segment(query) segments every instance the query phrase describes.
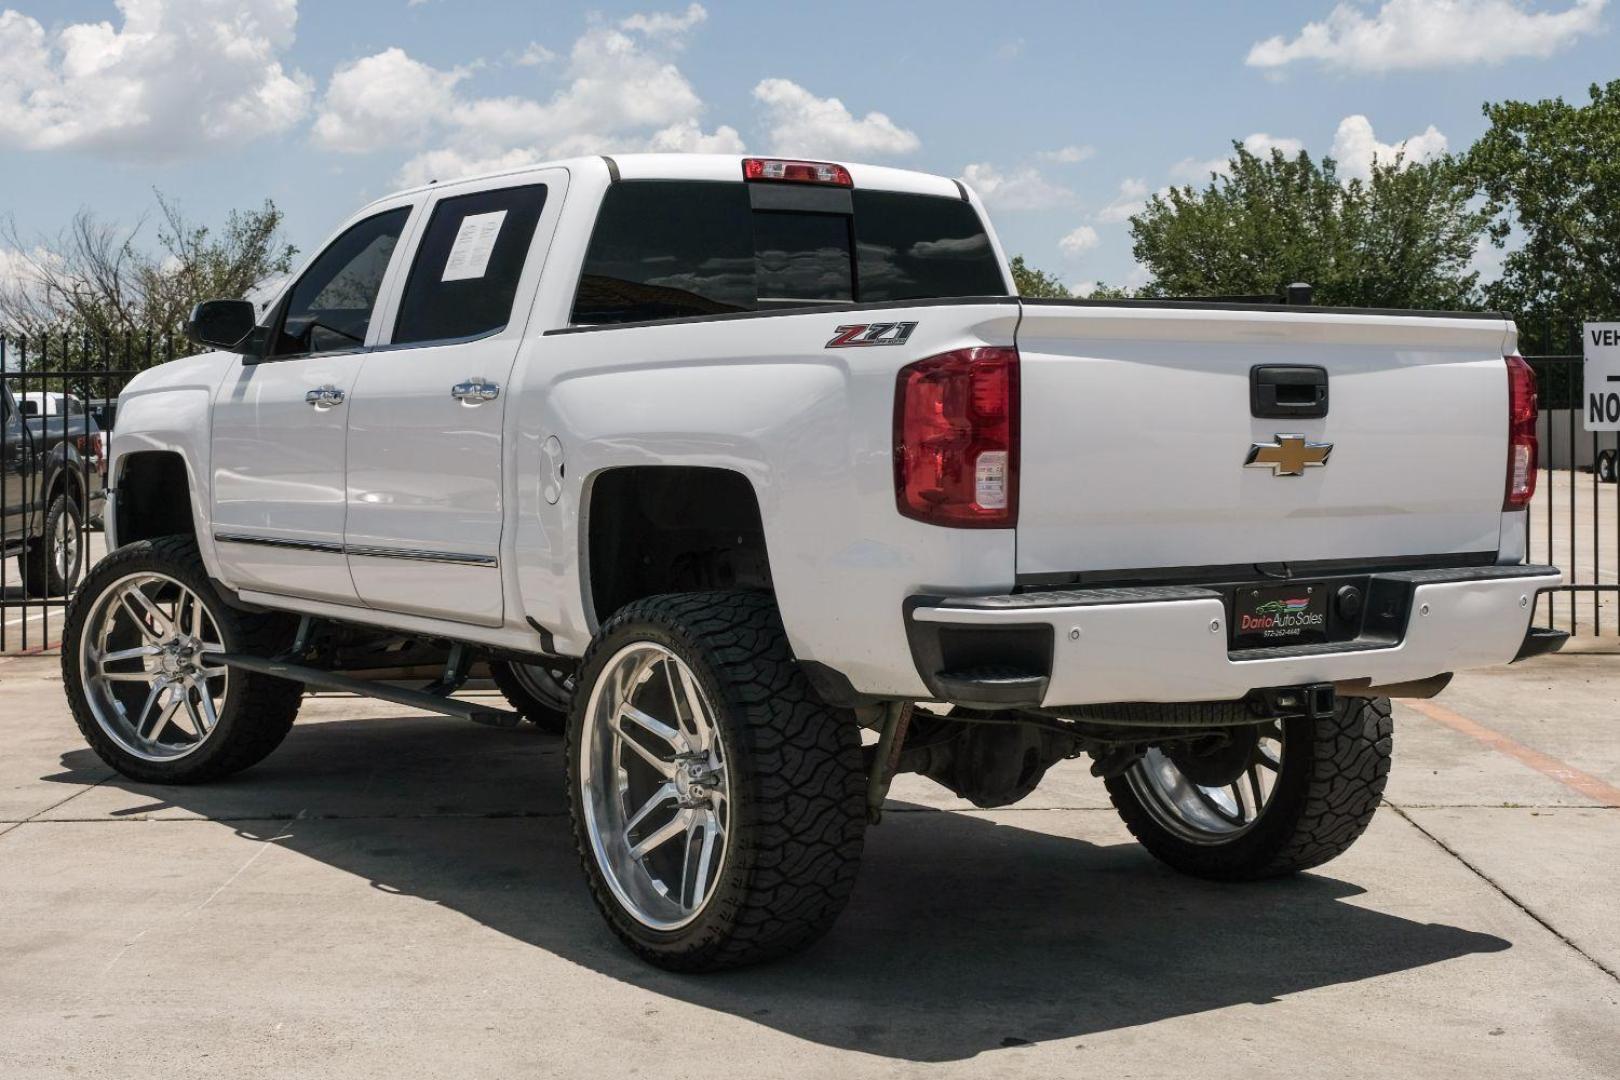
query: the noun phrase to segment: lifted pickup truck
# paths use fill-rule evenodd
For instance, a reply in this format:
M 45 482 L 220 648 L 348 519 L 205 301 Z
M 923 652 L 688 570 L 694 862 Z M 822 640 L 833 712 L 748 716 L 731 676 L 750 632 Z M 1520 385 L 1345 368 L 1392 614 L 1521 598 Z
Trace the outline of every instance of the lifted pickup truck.
M 0 557 L 16 554 L 22 590 L 33 597 L 61 596 L 70 591 L 83 569 L 84 519 L 100 517 L 105 496 L 103 480 L 104 435 L 82 405 L 64 395 L 54 395 L 53 408 L 40 409 L 44 394 L 28 391 L 20 401 L 6 381 L 0 379 Z
M 144 371 L 123 392 L 113 444 L 112 553 L 94 570 L 72 606 L 62 660 L 82 733 L 113 768 L 146 782 L 198 783 L 253 765 L 283 740 L 306 686 L 344 688 L 483 721 L 565 730 L 574 835 L 595 900 L 617 936 L 652 963 L 688 971 L 740 964 L 792 951 L 825 932 L 849 897 L 864 837 L 896 772 L 920 772 L 982 807 L 1024 798 L 1052 764 L 1087 753 L 1132 832 L 1159 858 L 1193 875 L 1246 880 L 1317 866 L 1348 848 L 1377 808 L 1392 753 L 1389 694 L 1433 695 L 1457 668 L 1506 663 L 1562 642 L 1529 626 L 1538 592 L 1559 584 L 1554 567 L 1525 565 L 1525 507 L 1536 479 L 1535 382 L 1503 317 L 1268 305 L 1020 300 L 974 193 L 952 180 L 869 166 L 714 156 L 589 158 L 403 192 L 362 209 L 304 268 L 261 323 L 243 300 L 199 304 L 191 334 L 219 350 Z M 445 670 L 426 690 L 378 678 L 396 648 L 437 647 Z M 516 712 L 451 697 L 476 663 L 488 663 Z

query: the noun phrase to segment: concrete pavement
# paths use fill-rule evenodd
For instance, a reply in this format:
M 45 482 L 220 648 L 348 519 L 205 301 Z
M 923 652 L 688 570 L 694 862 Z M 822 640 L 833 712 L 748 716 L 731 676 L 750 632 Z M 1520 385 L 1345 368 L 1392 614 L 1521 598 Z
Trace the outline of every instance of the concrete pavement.
M 924 780 L 902 778 L 884 824 L 870 833 L 861 884 L 839 927 L 810 953 L 769 967 L 703 978 L 669 976 L 631 960 L 602 926 L 585 893 L 567 829 L 559 742 L 530 730 L 496 731 L 344 697 L 311 698 L 286 745 L 264 764 L 224 784 L 192 789 L 147 788 L 112 776 L 81 743 L 63 704 L 54 658 L 0 661 L 0 1076 L 423 1076 L 694 1077 L 1085 1076 L 1618 1077 L 1620 1066 L 1620 810 L 1490 744 L 1402 706 L 1389 804 L 1350 854 L 1308 876 L 1255 886 L 1221 886 L 1175 877 L 1132 843 L 1082 762 L 1063 765 L 1036 796 L 1007 811 L 970 811 Z M 1440 704 L 1609 787 L 1620 786 L 1620 660 L 1574 655 L 1460 678 Z

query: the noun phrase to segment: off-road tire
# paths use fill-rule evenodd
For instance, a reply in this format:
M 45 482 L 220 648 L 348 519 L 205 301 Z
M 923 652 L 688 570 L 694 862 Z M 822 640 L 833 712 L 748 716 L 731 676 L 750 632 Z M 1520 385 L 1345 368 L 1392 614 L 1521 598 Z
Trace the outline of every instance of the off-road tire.
M 1222 843 L 1194 843 L 1173 833 L 1145 807 L 1126 775 L 1105 781 L 1113 804 L 1135 838 L 1161 861 L 1184 873 L 1213 880 L 1250 881 L 1294 873 L 1322 865 L 1346 851 L 1365 832 L 1381 800 L 1391 766 L 1392 724 L 1390 700 L 1340 697 L 1333 714 L 1317 720 L 1301 717 L 1286 720 L 1282 766 L 1272 796 L 1252 829 Z
M 252 614 L 229 606 L 209 577 L 192 537 L 174 536 L 133 543 L 109 554 L 92 569 L 68 606 L 61 652 L 63 678 L 72 714 L 87 743 L 106 764 L 124 776 L 146 783 L 183 785 L 208 782 L 239 772 L 261 761 L 281 744 L 294 722 L 302 700 L 302 684 L 241 669 L 231 672 L 231 688 L 208 743 L 186 756 L 163 762 L 146 761 L 127 752 L 103 731 L 91 710 L 78 671 L 85 621 L 102 591 L 131 573 L 157 571 L 176 579 L 206 601 L 227 651 L 269 657 L 289 645 L 297 620 L 281 613 Z
M 657 967 L 686 973 L 757 964 L 801 949 L 826 933 L 847 903 L 856 878 L 866 825 L 865 778 L 858 724 L 851 712 L 827 705 L 816 695 L 792 656 L 774 601 L 767 594 L 734 591 L 661 595 L 633 602 L 613 616 L 600 630 L 583 660 L 568 727 L 570 805 L 577 848 L 594 900 L 614 933 L 638 956 Z M 697 918 L 677 931 L 653 931 L 623 910 L 594 859 L 582 808 L 581 737 L 591 690 L 604 665 L 621 649 L 635 641 L 653 641 L 672 651 L 691 668 L 712 707 L 726 751 L 731 788 L 727 844 L 732 848 L 711 898 Z
M 18 559 L 24 589 L 29 596 L 37 598 L 67 595 L 82 575 L 85 557 L 82 514 L 77 502 L 64 492 L 55 496 L 48 507 L 41 536 Z M 72 566 L 65 575 L 59 570 L 54 556 L 56 536 L 64 529 L 72 530 L 76 555 Z
M 514 662 L 492 661 L 489 666 L 491 678 L 512 708 L 546 734 L 563 735 L 567 727 L 568 711 L 558 709 L 535 694 L 525 683 L 522 676 L 514 670 L 517 666 Z

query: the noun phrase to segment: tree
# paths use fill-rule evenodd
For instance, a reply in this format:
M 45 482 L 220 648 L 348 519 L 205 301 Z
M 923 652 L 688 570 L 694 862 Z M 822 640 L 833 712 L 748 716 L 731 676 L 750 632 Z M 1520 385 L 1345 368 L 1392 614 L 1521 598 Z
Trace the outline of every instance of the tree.
M 1019 255 L 1012 258 L 1010 265 L 1019 296 L 1027 298 L 1073 299 L 1076 294 L 1062 284 L 1057 276 L 1029 266 L 1023 256 Z M 1088 299 L 1128 299 L 1134 295 L 1129 288 L 1112 286 L 1098 281 L 1084 297 Z
M 138 243 L 142 222 L 127 231 L 82 209 L 59 236 L 30 243 L 22 240 L 13 221 L 0 231 L 0 241 L 13 249 L 18 268 L 13 281 L 0 283 L 0 326 L 11 333 L 38 339 L 48 334 L 99 342 L 136 334 L 175 338 L 177 352 L 190 351 L 180 332 L 193 304 L 205 298 L 242 298 L 258 286 L 289 272 L 297 250 L 280 239 L 282 213 L 268 199 L 260 209 L 231 212 L 219 232 L 189 221 L 175 203 L 156 192 L 160 216 L 157 252 L 147 250 Z M 60 366 L 47 352 L 42 359 L 45 367 Z
M 1562 351 L 1576 347 L 1581 319 L 1620 318 L 1620 123 L 1620 80 L 1591 87 L 1589 105 L 1569 105 L 1560 98 L 1532 103 L 1509 101 L 1483 107 L 1490 128 L 1463 158 L 1488 202 L 1491 241 L 1504 248 L 1512 237 L 1523 244 L 1505 255 L 1500 279 L 1486 290 L 1490 305 L 1515 314 L 1537 351 Z
M 1029 266 L 1021 254 L 1011 260 L 1010 269 L 1013 276 L 1018 295 L 1029 298 L 1070 298 L 1072 294 L 1056 276 Z
M 1332 157 L 1316 161 L 1303 151 L 1292 158 L 1275 149 L 1262 158 L 1236 143 L 1226 174 L 1215 174 L 1202 191 L 1188 185 L 1152 196 L 1143 211 L 1131 219 L 1134 256 L 1153 276 L 1140 295 L 1168 297 L 1194 295 L 1274 297 L 1294 281 L 1313 284 L 1317 303 L 1392 308 L 1465 308 L 1478 303 L 1478 276 L 1469 266 L 1489 219 L 1484 210 L 1470 207 L 1473 189 L 1464 171 L 1450 158 L 1415 163 L 1402 157 L 1372 163 L 1370 178 L 1342 180 Z

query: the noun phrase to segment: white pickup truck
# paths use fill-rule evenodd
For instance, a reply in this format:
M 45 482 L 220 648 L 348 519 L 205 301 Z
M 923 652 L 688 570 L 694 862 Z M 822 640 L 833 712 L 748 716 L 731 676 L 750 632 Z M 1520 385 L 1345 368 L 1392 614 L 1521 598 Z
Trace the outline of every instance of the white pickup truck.
M 1554 567 L 1525 565 L 1526 513 L 1536 474 L 1535 383 L 1501 316 L 1312 308 L 1295 293 L 1276 303 L 1021 301 L 978 199 L 958 181 L 873 166 L 717 156 L 650 155 L 576 160 L 394 194 L 353 215 L 261 316 L 244 300 L 199 304 L 190 333 L 216 350 L 142 372 L 122 393 L 111 451 L 111 547 L 73 601 L 62 654 L 67 690 L 84 737 L 113 768 L 145 782 L 202 782 L 253 765 L 286 736 L 305 686 L 347 689 L 485 722 L 565 730 L 574 832 L 591 888 L 612 930 L 650 962 L 683 971 L 722 967 L 787 953 L 826 931 L 849 896 L 863 841 L 896 772 L 920 772 L 981 807 L 1016 802 L 1058 761 L 1088 753 L 1130 830 L 1159 858 L 1191 874 L 1244 880 L 1314 867 L 1348 848 L 1375 812 L 1390 764 L 1390 695 L 1432 696 L 1458 668 L 1506 663 L 1562 644 L 1530 624 L 1538 592 L 1560 583 Z M 452 695 L 487 665 L 513 710 Z M 443 668 L 429 687 L 409 685 L 425 657 Z

